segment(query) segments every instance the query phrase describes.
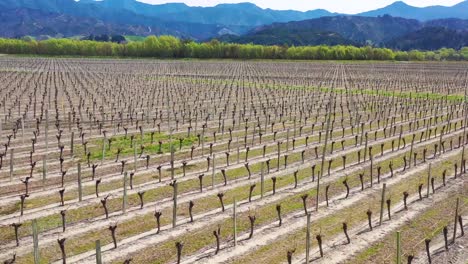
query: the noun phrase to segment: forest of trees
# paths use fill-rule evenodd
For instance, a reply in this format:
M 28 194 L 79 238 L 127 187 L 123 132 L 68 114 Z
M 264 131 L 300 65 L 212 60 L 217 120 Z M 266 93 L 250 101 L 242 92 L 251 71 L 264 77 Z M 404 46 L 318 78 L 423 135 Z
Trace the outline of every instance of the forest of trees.
M 380 60 L 417 61 L 432 60 L 436 61 L 443 60 L 468 60 L 468 46 L 458 50 L 444 48 L 436 51 L 395 51 L 385 48 L 342 46 L 302 46 L 298 47 L 278 46 L 267 46 L 248 44 L 238 44 L 224 43 L 214 40 L 204 43 L 199 43 L 187 40 L 181 40 L 172 36 L 149 36 L 144 41 L 138 42 L 119 43 L 66 39 L 51 39 L 40 41 L 29 39 L 0 39 L 0 53 L 7 54 L 19 54 L 65 56 L 99 56 L 132 57 L 181 58 L 220 58 L 243 59 L 282 59 L 305 60 Z

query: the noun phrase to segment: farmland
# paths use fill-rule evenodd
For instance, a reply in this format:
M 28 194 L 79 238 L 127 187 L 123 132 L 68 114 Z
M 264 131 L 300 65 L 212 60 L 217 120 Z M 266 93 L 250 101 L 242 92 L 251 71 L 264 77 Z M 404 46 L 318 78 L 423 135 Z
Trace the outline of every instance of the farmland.
M 0 60 L 0 260 L 9 263 L 306 263 L 393 263 L 400 257 L 402 263 L 438 263 L 463 261 L 468 256 L 458 247 L 468 245 L 467 237 L 463 236 L 468 220 L 468 184 L 466 172 L 468 104 L 466 97 L 468 86 L 468 63 L 450 63 L 232 61 L 23 58 L 4 56 Z M 396 240 L 397 231 L 401 234 L 398 252 Z

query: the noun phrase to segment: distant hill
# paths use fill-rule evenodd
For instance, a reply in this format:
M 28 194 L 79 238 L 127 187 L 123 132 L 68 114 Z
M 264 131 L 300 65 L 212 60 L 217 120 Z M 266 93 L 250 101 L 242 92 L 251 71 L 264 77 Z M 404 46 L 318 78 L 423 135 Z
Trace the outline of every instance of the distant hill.
M 333 13 L 323 9 L 312 10 L 304 12 L 292 10 L 281 10 L 263 9 L 249 2 L 234 4 L 221 4 L 211 7 L 191 7 L 181 3 L 171 3 L 160 5 L 152 5 L 139 2 L 135 0 L 81 0 L 82 3 L 93 3 L 103 8 L 115 10 L 124 10 L 150 17 L 156 17 L 162 20 L 207 24 L 220 24 L 228 26 L 247 26 L 251 27 L 279 22 L 299 21 L 327 16 L 346 15 L 344 14 Z M 420 8 L 411 6 L 401 1 L 397 1 L 392 4 L 382 8 L 357 14 L 359 16 L 373 17 L 382 16 L 386 14 L 396 17 L 400 17 L 424 21 L 445 18 L 455 18 L 468 19 L 468 0 L 450 7 L 442 6 L 432 6 Z
M 171 3 L 160 5 L 152 5 L 139 2 L 132 0 L 105 0 L 99 1 L 89 0 L 85 0 L 86 3 L 94 3 L 102 8 L 106 8 L 114 10 L 125 10 L 146 16 L 153 17 L 157 17 L 162 20 L 169 21 L 175 21 L 192 23 L 211 24 L 220 24 L 230 26 L 246 26 L 250 27 L 279 22 L 286 22 L 296 20 L 302 20 L 334 15 L 335 14 L 322 9 L 313 10 L 305 12 L 290 10 L 281 10 L 263 9 L 251 3 L 225 4 L 220 4 L 213 7 L 190 7 L 182 3 Z
M 228 42 L 261 44 L 316 45 L 321 44 L 334 45 L 338 44 L 371 45 L 382 47 L 389 47 L 405 49 L 411 48 L 422 49 L 437 49 L 443 47 L 449 47 L 456 48 L 463 44 L 463 39 L 468 33 L 468 20 L 452 19 L 433 20 L 426 22 L 385 15 L 381 17 L 339 16 L 283 23 L 275 23 L 271 25 L 258 27 L 243 36 L 222 36 L 218 40 Z M 432 40 L 437 41 L 432 44 L 428 43 Z M 411 41 L 416 42 L 411 46 Z M 432 36 L 429 34 L 437 34 Z
M 0 20 L 2 37 L 6 37 L 13 38 L 25 36 L 47 37 L 70 37 L 80 35 L 84 36 L 94 34 L 118 34 L 141 35 L 149 35 L 148 27 L 142 26 L 134 26 L 108 23 L 92 18 L 81 18 L 62 14 L 47 12 L 26 8 L 17 8 L 15 9 L 0 9 Z
M 359 16 L 363 16 L 374 17 L 381 16 L 386 14 L 388 15 L 419 20 L 424 21 L 445 18 L 453 18 L 468 19 L 468 1 L 464 1 L 460 3 L 450 7 L 440 6 L 432 6 L 420 8 L 411 6 L 401 1 L 398 1 L 386 7 L 358 14 Z
M 271 44 L 276 44 L 291 43 L 289 39 L 292 34 L 297 35 L 297 34 L 306 35 L 311 34 L 315 35 L 319 32 L 334 32 L 333 38 L 340 36 L 344 39 L 342 43 L 351 42 L 363 44 L 367 43 L 380 44 L 394 38 L 419 29 L 421 28 L 420 22 L 416 20 L 411 20 L 386 16 L 376 18 L 352 16 L 339 16 L 335 17 L 325 17 L 308 20 L 283 23 L 276 23 L 269 25 L 256 28 L 250 32 L 240 37 L 231 39 L 231 41 L 243 43 L 250 42 L 258 44 L 262 44 L 265 35 L 269 35 L 271 39 L 277 40 Z M 307 42 L 303 43 L 312 45 L 316 42 Z
M 445 47 L 450 48 L 459 49 L 463 47 L 468 46 L 468 32 L 462 32 L 454 30 L 441 27 L 425 27 L 420 30 L 406 34 L 390 41 L 386 44 L 389 46 L 396 49 L 407 50 L 415 49 L 430 50 L 436 50 Z
M 99 2 L 87 0 L 78 2 L 71 0 L 0 0 L 0 10 L 4 13 L 20 9 L 24 9 L 41 11 L 45 15 L 31 17 L 21 16 L 16 18 L 12 16 L 13 21 L 7 21 L 11 24 L 21 24 L 23 19 L 27 19 L 34 20 L 34 23 L 41 24 L 51 18 L 48 16 L 57 16 L 64 15 L 78 20 L 83 19 L 93 19 L 101 21 L 107 24 L 111 24 L 131 25 L 139 27 L 147 27 L 149 34 L 169 34 L 184 38 L 203 39 L 218 35 L 218 32 L 223 31 L 233 32 L 232 30 L 242 33 L 248 29 L 240 26 L 233 26 L 232 29 L 226 29 L 224 25 L 202 24 L 183 22 L 177 22 L 161 20 L 157 17 L 149 17 L 135 13 L 126 9 L 110 8 L 101 8 Z M 72 26 L 66 31 L 80 32 L 78 23 Z M 6 36 L 3 31 L 1 22 L 0 25 L 0 36 Z M 107 34 L 114 34 L 110 30 Z M 102 32 L 95 32 L 95 34 L 102 34 Z M 124 0 L 134 2 L 133 0 Z M 125 34 L 123 31 L 119 34 Z M 60 32 L 64 35 L 68 35 L 67 34 Z M 78 29 L 73 28 L 78 26 Z M 60 27 L 60 25 L 55 26 Z
M 294 11 L 280 11 L 268 9 L 262 9 L 253 4 L 248 3 L 234 4 L 223 4 L 212 7 L 191 7 L 179 3 L 159 5 L 151 5 L 132 0 L 104 0 L 100 1 L 88 0 L 77 1 L 73 0 L 0 0 L 0 10 L 11 10 L 25 8 L 49 13 L 62 14 L 83 18 L 92 18 L 108 23 L 144 26 L 154 28 L 156 32 L 161 32 L 185 38 L 203 39 L 223 34 L 243 34 L 255 26 L 282 21 L 300 20 L 319 17 L 333 14 L 325 10 L 315 10 L 306 12 Z M 0 36 L 3 35 L 0 23 Z M 40 21 L 40 16 L 34 18 Z

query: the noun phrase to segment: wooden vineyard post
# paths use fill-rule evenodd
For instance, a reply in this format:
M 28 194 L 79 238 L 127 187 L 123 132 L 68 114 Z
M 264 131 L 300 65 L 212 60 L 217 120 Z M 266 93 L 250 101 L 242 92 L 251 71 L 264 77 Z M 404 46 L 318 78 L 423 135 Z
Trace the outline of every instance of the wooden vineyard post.
M 82 187 L 81 170 L 81 164 L 82 163 L 78 162 L 77 167 L 78 186 L 78 190 L 79 200 L 81 203 L 82 199 Z
M 265 197 L 264 196 L 264 162 L 262 162 L 261 165 L 261 198 Z
M 34 251 L 33 249 L 34 262 L 35 264 L 39 264 L 40 259 L 39 254 L 39 249 L 38 244 L 39 246 L 38 239 L 38 235 L 37 220 L 35 219 L 33 219 L 32 223 L 33 241 L 33 245 Z
M 240 162 L 240 151 L 239 142 L 239 138 L 237 135 L 237 164 L 241 163 Z
M 414 141 L 415 137 L 413 133 L 413 136 L 410 149 L 409 163 L 409 167 L 411 170 L 411 164 L 412 164 L 411 160 L 413 156 Z
M 10 151 L 10 174 L 9 172 L 10 176 L 10 181 L 14 180 L 13 179 L 14 173 L 13 169 L 14 171 L 13 164 L 14 155 L 14 151 L 13 147 Z
M 238 246 L 237 245 L 237 218 L 236 214 L 237 206 L 236 198 L 234 196 L 233 207 L 233 231 L 234 243 L 234 247 Z
M 360 128 L 361 137 L 360 135 L 360 141 L 359 145 L 362 146 L 362 144 L 364 136 L 364 124 L 362 121 Z
M 467 142 L 465 141 L 467 140 L 466 136 L 467 136 L 466 132 L 466 128 L 468 124 L 467 125 L 468 119 L 468 114 L 467 116 L 468 110 L 468 86 L 465 86 L 464 103 L 464 114 L 463 129 L 463 146 L 465 146 Z
M 46 108 L 45 113 L 46 118 L 45 129 L 45 140 L 46 150 L 46 154 L 48 151 L 48 134 L 49 122 L 48 111 Z
M 202 139 L 201 137 L 202 144 L 201 144 L 202 146 L 201 153 L 203 157 L 204 151 L 204 133 L 205 129 L 202 125 L 202 136 L 201 134 Z M 172 150 L 172 140 L 171 142 L 171 152 Z M 171 133 L 172 135 L 172 130 Z
M 173 219 L 172 224 L 174 229 L 175 228 L 177 223 L 177 194 L 178 190 L 177 185 L 178 185 L 176 180 L 174 180 L 172 184 L 173 184 Z
M 105 157 L 106 141 L 106 137 L 104 137 L 103 141 L 102 150 L 101 165 L 103 165 Z
M 327 118 L 326 116 L 327 121 L 324 146 L 323 145 L 322 157 L 321 162 L 320 173 L 317 177 L 316 199 L 316 211 L 318 211 L 319 205 L 319 195 L 320 179 L 322 178 L 324 169 L 326 151 L 327 147 L 329 133 L 329 129 L 331 120 L 331 109 L 332 105 L 331 101 L 332 95 L 330 92 L 330 97 L 329 99 L 327 113 Z
M 137 170 L 137 155 L 136 144 L 135 142 L 133 147 L 134 153 L 134 172 L 138 171 Z
M 280 167 L 280 148 L 281 142 L 278 141 L 277 144 L 277 171 L 279 171 Z
M 222 138 L 224 138 L 225 128 L 225 119 L 222 119 L 222 124 L 221 128 Z
M 442 142 L 444 131 L 445 125 L 444 128 L 442 128 L 439 139 L 439 147 L 440 145 L 439 150 L 439 155 L 443 154 L 442 153 Z M 449 123 L 449 120 L 448 121 Z
M 72 158 L 74 155 L 74 132 L 71 132 L 70 147 L 70 151 Z
M 371 189 L 373 186 L 373 158 L 371 153 L 369 153 L 370 165 L 370 177 Z
M 213 154 L 212 163 L 213 161 L 212 170 L 212 188 L 214 188 L 215 176 L 215 167 L 216 169 L 215 165 L 216 167 L 215 162 L 215 158 L 216 158 L 215 154 Z
M 47 167 L 47 155 L 45 155 L 43 156 L 42 177 L 43 184 L 43 188 L 44 190 L 46 186 L 45 185 L 46 181 Z
M 71 112 L 68 112 L 68 130 L 71 131 L 72 120 L 71 117 Z
M 366 131 L 365 136 L 365 142 L 364 153 L 364 157 L 363 161 L 365 162 L 366 160 L 368 148 L 368 134 Z
M 100 240 L 96 240 L 96 247 L 95 245 L 96 251 L 96 264 L 102 264 L 101 247 L 101 245 Z
M 401 236 L 400 231 L 397 231 L 396 237 L 397 249 L 397 258 L 396 262 L 397 264 L 401 264 Z
M 460 166 L 460 175 L 463 174 L 464 170 L 464 166 L 467 166 L 464 163 L 464 162 L 465 146 L 463 146 L 461 155 Z M 456 175 L 456 172 L 455 173 Z
M 24 131 L 24 118 L 21 118 L 21 123 L 22 137 L 22 144 L 24 144 L 24 140 L 25 136 Z
M 309 263 L 310 259 L 310 229 L 311 219 L 311 215 L 309 212 L 307 215 L 307 221 L 306 238 L 306 263 Z
M 428 169 L 427 185 L 427 193 L 426 195 L 428 199 L 430 191 L 430 186 L 431 170 L 431 165 L 432 165 L 430 162 Z
M 123 185 L 123 198 L 122 211 L 124 215 L 126 213 L 127 197 L 127 173 L 125 170 L 124 174 Z
M 452 243 L 455 243 L 456 239 L 457 225 L 458 212 L 459 206 L 459 198 L 457 198 L 455 214 L 454 219 L 454 229 Z
M 170 157 L 171 173 L 171 180 L 174 180 L 175 176 L 174 165 L 174 152 L 172 140 L 172 128 L 170 131 Z
M 386 184 L 384 183 L 383 185 L 382 192 L 380 208 L 380 212 L 379 225 L 382 225 L 383 215 L 385 199 Z

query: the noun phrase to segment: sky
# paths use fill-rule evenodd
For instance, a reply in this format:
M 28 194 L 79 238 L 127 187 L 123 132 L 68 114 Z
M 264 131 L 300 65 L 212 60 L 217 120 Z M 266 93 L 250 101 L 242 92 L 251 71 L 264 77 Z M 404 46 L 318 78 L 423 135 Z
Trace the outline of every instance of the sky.
M 268 8 L 280 10 L 285 10 L 289 9 L 305 11 L 316 9 L 325 9 L 329 11 L 352 14 L 375 9 L 383 7 L 392 3 L 397 0 L 287 0 L 236 0 L 180 0 L 176 1 L 160 0 L 139 0 L 137 1 L 153 4 L 158 4 L 174 2 L 183 2 L 190 6 L 213 6 L 220 3 L 228 3 L 251 2 L 262 8 Z M 451 6 L 463 1 L 461 0 L 403 0 L 409 5 L 421 7 L 435 5 Z

